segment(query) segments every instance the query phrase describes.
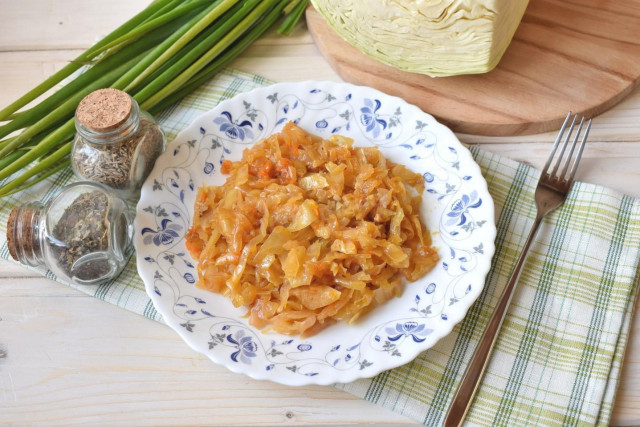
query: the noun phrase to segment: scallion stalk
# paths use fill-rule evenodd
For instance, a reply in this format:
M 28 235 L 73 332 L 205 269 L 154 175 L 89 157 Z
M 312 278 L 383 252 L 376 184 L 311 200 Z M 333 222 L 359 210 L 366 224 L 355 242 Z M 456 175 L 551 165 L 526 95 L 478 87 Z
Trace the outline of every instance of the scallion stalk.
M 207 81 L 225 67 L 238 55 L 247 48 L 265 32 L 281 17 L 282 10 L 287 3 L 283 0 L 282 4 L 272 10 L 259 24 L 254 27 L 240 40 L 222 55 L 197 74 L 186 84 L 179 88 L 156 105 L 149 107 L 149 111 L 154 115 L 176 103 L 192 92 Z
M 142 73 L 171 46 L 181 37 L 195 25 L 201 21 L 213 8 L 217 7 L 222 0 L 217 0 L 211 4 L 208 8 L 202 11 L 197 15 L 186 22 L 178 29 L 155 48 L 141 61 L 129 70 L 114 83 L 113 87 L 127 91 L 131 91 L 132 83 L 136 77 Z
M 67 158 L 57 165 L 54 166 L 47 169 L 47 171 L 39 175 L 25 183 L 19 186 L 14 188 L 13 190 L 9 189 L 7 192 L 2 194 L 2 196 L 8 196 L 19 192 L 24 190 L 58 172 L 69 167 L 70 165 L 70 159 Z M 4 188 L 0 191 L 4 192 L 6 189 Z
M 278 33 L 289 34 L 300 18 L 309 0 L 158 0 L 90 48 L 69 64 L 14 102 L 0 111 L 0 121 L 7 121 L 0 128 L 0 181 L 10 177 L 0 189 L 0 196 L 16 193 L 42 180 L 70 164 L 69 155 L 75 130 L 74 112 L 79 101 L 91 91 L 104 87 L 113 87 L 125 90 L 139 102 L 141 107 L 155 114 L 186 96 L 217 73 L 266 31 L 280 21 Z M 61 88 L 29 109 L 19 110 L 81 68 L 85 64 L 87 69 L 71 79 Z M 12 134 L 22 129 L 21 134 Z
M 206 37 L 186 52 L 185 56 L 172 65 L 152 82 L 139 91 L 135 93 L 134 98 L 140 103 L 143 109 L 148 108 L 150 104 L 156 103 L 152 101 L 143 105 L 144 101 L 163 90 L 167 91 L 171 89 L 170 85 L 175 85 L 177 79 L 188 67 L 204 57 L 210 50 L 212 45 L 216 47 L 224 37 L 232 31 L 241 27 L 242 21 L 253 9 L 256 4 L 265 3 L 272 0 L 247 0 L 236 10 L 231 9 L 232 15 L 227 17 L 219 26 L 213 27 L 213 31 Z M 169 85 L 165 84 L 169 81 Z
M 0 190 L 0 196 L 4 195 L 12 190 L 17 188 L 31 178 L 42 172 L 46 173 L 47 171 L 62 159 L 67 157 L 71 149 L 72 142 L 68 142 L 31 168 L 5 185 Z
M 280 26 L 278 28 L 277 33 L 284 35 L 288 35 L 292 32 L 307 6 L 307 1 L 303 0 L 298 0 L 297 4 L 291 3 L 293 7 L 287 15 Z
M 278 0 L 263 0 L 241 21 L 219 41 L 185 70 L 168 84 L 163 87 L 154 87 L 157 91 L 147 98 L 147 93 L 138 93 L 135 97 L 143 109 L 149 108 L 158 102 L 184 84 L 199 71 L 224 51 L 228 47 L 248 28 L 252 25 L 271 8 L 278 3 Z
M 153 47 L 160 40 L 166 38 L 168 33 L 175 29 L 173 25 L 160 30 L 146 38 L 124 48 L 103 62 L 97 64 L 86 71 L 32 108 L 26 111 L 15 119 L 0 127 L 0 139 L 15 131 L 40 121 L 50 112 L 57 110 L 66 101 L 77 96 L 79 92 L 90 93 L 85 89 L 89 87 L 95 88 L 96 82 L 100 82 L 97 86 L 103 87 L 112 83 L 112 81 L 105 81 L 103 77 L 107 74 L 114 76 L 113 71 L 119 69 L 123 62 L 128 61 L 133 57 L 138 57 Z M 70 109 L 75 110 L 73 104 Z M 0 158 L 3 153 L 0 149 Z M 117 76 L 122 75 L 118 71 Z
M 161 27 L 169 22 L 182 16 L 187 12 L 204 7 L 210 4 L 210 0 L 197 0 L 180 6 L 144 23 L 138 27 L 132 30 L 98 49 L 94 51 L 94 54 L 99 54 L 113 48 L 124 46 L 141 37 L 153 30 Z
M 0 121 L 4 120 L 11 114 L 17 111 L 52 88 L 66 78 L 79 69 L 86 63 L 95 57 L 94 51 L 98 49 L 138 26 L 172 0 L 157 0 L 149 5 L 148 7 L 106 36 L 85 52 L 77 57 L 68 64 L 14 102 L 0 111 Z
M 138 57 L 134 57 L 113 70 L 106 73 L 75 93 L 72 97 L 46 115 L 41 119 L 26 129 L 8 144 L 0 150 L 0 158 L 16 148 L 27 142 L 29 139 L 48 127 L 73 115 L 74 111 L 81 99 L 89 93 L 100 88 L 109 86 L 123 71 L 137 61 Z M 8 172 L 5 167 L 0 173 L 0 179 L 6 178 Z M 15 172 L 13 168 L 11 173 Z
M 207 27 L 238 2 L 238 0 L 222 0 L 204 16 L 170 46 L 165 51 L 165 52 L 156 59 L 144 70 L 140 74 L 129 86 L 129 88 L 136 85 L 168 59 L 175 54 L 197 35 L 206 29 Z

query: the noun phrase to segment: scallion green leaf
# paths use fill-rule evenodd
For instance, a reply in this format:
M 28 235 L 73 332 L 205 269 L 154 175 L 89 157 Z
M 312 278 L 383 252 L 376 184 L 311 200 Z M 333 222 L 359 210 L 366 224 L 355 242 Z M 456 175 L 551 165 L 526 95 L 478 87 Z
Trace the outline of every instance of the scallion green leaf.
M 69 159 L 75 128 L 74 113 L 80 100 L 89 93 L 102 87 L 113 87 L 127 91 L 140 103 L 141 108 L 156 113 L 178 101 L 211 78 L 281 19 L 278 32 L 288 35 L 302 15 L 309 0 L 156 0 L 148 7 L 97 43 L 42 83 L 0 111 L 0 121 L 7 122 L 0 127 L 0 180 L 6 180 L 0 190 L 0 196 L 16 193 L 42 180 L 70 164 Z M 19 110 L 67 78 L 68 82 L 52 94 L 28 109 Z M 84 65 L 87 69 L 70 78 Z

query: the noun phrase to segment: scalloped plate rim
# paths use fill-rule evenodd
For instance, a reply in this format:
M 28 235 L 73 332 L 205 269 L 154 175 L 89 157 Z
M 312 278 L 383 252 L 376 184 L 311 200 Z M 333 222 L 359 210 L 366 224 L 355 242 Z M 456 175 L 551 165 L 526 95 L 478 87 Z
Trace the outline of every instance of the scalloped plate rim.
M 482 277 L 482 286 L 473 289 L 464 310 L 453 311 L 454 315 L 444 324 L 447 326 L 434 331 L 433 342 L 426 348 L 413 347 L 408 357 L 403 358 L 403 362 L 392 366 L 383 366 L 364 375 L 358 375 L 358 371 L 352 370 L 347 374 L 340 372 L 339 377 L 328 375 L 288 377 L 283 379 L 271 377 L 264 371 L 249 371 L 242 369 L 244 365 L 223 360 L 216 360 L 211 352 L 204 349 L 201 343 L 191 339 L 192 335 L 179 325 L 180 321 L 172 315 L 170 308 L 157 303 L 154 294 L 154 287 L 151 281 L 146 279 L 144 259 L 139 248 L 139 238 L 137 233 L 134 241 L 137 255 L 136 263 L 139 274 L 145 284 L 145 289 L 157 311 L 161 314 L 164 321 L 194 350 L 206 356 L 215 363 L 223 365 L 232 372 L 244 374 L 256 380 L 268 380 L 290 386 L 317 385 L 326 385 L 351 382 L 361 378 L 369 378 L 382 372 L 410 362 L 421 353 L 434 345 L 444 337 L 450 334 L 455 325 L 462 321 L 482 291 L 495 251 L 494 241 L 496 236 L 495 220 L 488 224 L 488 240 L 492 245 L 485 248 L 485 262 L 476 273 Z M 241 98 L 248 98 L 269 90 L 292 86 L 348 86 L 356 90 L 374 93 L 405 106 L 409 110 L 414 110 L 425 118 L 435 127 L 457 145 L 456 149 L 470 160 L 469 167 L 475 168 L 472 173 L 481 178 L 478 185 L 486 202 L 485 206 L 490 218 L 494 218 L 494 205 L 485 180 L 479 167 L 468 150 L 448 127 L 440 123 L 432 116 L 400 98 L 365 86 L 342 82 L 308 80 L 299 82 L 283 82 L 255 88 L 221 101 L 217 106 L 197 116 L 192 122 L 179 132 L 175 139 L 167 145 L 167 150 L 161 155 L 142 188 L 141 195 L 136 207 L 136 212 L 139 212 L 149 190 L 149 183 L 157 171 L 165 162 L 170 147 L 183 140 L 198 127 L 200 123 L 217 111 Z M 134 226 L 137 231 L 140 227 L 140 216 L 136 215 Z

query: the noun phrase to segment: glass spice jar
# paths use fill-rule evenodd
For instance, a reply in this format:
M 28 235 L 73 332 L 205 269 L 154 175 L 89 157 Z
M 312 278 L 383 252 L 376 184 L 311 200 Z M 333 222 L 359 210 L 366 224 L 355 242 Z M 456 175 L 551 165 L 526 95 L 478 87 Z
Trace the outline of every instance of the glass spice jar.
M 85 285 L 101 283 L 114 278 L 122 271 L 133 251 L 133 223 L 126 202 L 104 186 L 88 182 L 76 182 L 65 187 L 46 203 L 32 202 L 12 208 L 7 223 L 7 241 L 9 252 L 14 259 L 24 264 L 42 269 L 48 269 L 61 279 L 77 284 Z
M 166 139 L 164 133 L 151 115 L 140 109 L 136 101 L 125 92 L 116 89 L 108 88 L 94 91 L 82 99 L 76 110 L 75 119 L 76 133 L 71 154 L 71 164 L 76 176 L 83 180 L 98 182 L 112 188 L 121 196 L 126 198 L 136 194 L 151 171 L 157 158 L 164 150 Z

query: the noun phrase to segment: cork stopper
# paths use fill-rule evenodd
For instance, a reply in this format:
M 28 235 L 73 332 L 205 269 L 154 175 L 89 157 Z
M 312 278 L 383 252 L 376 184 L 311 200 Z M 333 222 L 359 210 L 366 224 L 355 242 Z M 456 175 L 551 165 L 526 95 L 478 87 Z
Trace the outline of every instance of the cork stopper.
M 16 243 L 14 238 L 15 224 L 15 219 L 18 211 L 18 207 L 14 207 L 10 212 L 7 222 L 7 233 L 6 231 L 7 243 L 8 249 L 11 256 L 14 260 L 19 261 L 17 254 L 16 247 Z
M 14 207 L 10 213 L 7 222 L 7 244 L 9 252 L 12 258 L 19 262 L 33 266 L 41 265 L 43 255 L 38 238 L 38 225 L 42 204 L 39 202 L 31 202 L 20 206 Z
M 108 88 L 97 90 L 89 94 L 80 101 L 76 111 L 76 119 L 84 126 L 97 132 L 102 132 L 112 130 L 122 125 L 130 117 L 132 110 L 132 100 L 128 94 L 116 89 Z

